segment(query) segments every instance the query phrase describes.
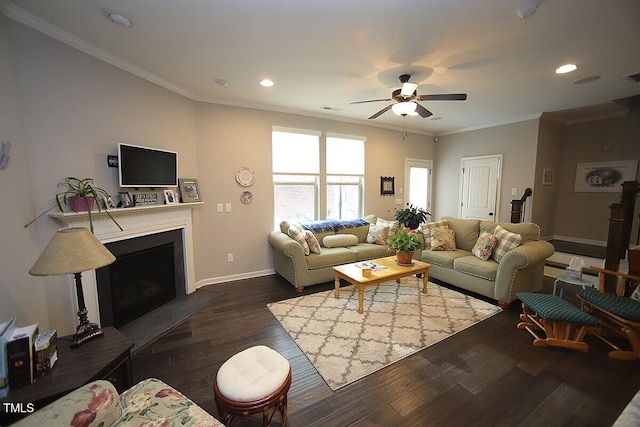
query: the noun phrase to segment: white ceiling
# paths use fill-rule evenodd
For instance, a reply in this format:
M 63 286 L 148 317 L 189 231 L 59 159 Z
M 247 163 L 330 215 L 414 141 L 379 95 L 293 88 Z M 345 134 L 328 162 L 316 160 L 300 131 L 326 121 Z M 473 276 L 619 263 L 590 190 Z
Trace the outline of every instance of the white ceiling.
M 520 20 L 515 11 L 528 0 L 235 0 L 1 0 L 0 9 L 9 17 L 140 76 L 196 100 L 320 116 L 375 125 L 437 135 L 539 117 L 541 113 L 573 109 L 595 115 L 620 111 L 611 101 L 640 94 L 640 83 L 630 81 L 624 76 L 640 72 L 640 0 L 540 0 L 536 14 Z M 390 97 L 392 91 L 400 87 L 399 74 L 410 73 L 419 94 L 467 92 L 468 101 L 421 101 L 435 115 L 429 118 L 407 117 L 406 121 L 389 111 L 373 121 L 366 119 L 389 103 L 383 102 L 349 105 L 353 101 Z M 124 29 L 105 18 L 105 10 L 116 10 L 132 19 L 132 27 Z M 567 75 L 554 75 L 554 68 L 569 61 L 579 64 L 578 70 Z M 272 88 L 262 88 L 257 82 L 268 77 L 276 83 Z M 590 83 L 576 85 L 571 82 L 593 76 L 601 77 Z M 554 116 L 562 120 L 576 115 L 562 112 Z M 218 78 L 229 82 L 226 88 L 215 83 Z M 324 107 L 341 109 L 328 112 Z M 605 104 L 604 110 L 592 107 Z

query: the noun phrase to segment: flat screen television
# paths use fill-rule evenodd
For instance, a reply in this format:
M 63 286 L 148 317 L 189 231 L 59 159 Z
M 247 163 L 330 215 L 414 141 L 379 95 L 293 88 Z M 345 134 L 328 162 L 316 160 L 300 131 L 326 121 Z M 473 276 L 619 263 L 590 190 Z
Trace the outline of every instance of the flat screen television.
M 177 152 L 119 143 L 118 146 L 119 183 L 120 187 L 147 187 L 151 188 L 162 187 L 178 187 Z

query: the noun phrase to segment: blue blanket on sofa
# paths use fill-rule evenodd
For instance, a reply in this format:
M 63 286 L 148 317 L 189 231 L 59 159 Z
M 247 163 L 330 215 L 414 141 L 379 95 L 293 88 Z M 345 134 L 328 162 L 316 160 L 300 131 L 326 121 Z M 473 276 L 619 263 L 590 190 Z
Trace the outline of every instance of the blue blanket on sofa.
M 347 228 L 353 228 L 361 226 L 368 224 L 366 220 L 360 219 L 353 220 L 323 220 L 315 221 L 308 223 L 304 223 L 300 224 L 306 229 L 314 233 L 330 232 L 329 231 L 337 232 L 342 229 Z

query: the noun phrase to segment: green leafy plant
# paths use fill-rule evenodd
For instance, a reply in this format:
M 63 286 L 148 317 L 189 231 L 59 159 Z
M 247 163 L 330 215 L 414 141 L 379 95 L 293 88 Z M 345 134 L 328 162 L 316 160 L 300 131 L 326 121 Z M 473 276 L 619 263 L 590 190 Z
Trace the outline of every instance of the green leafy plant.
M 47 209 L 24 226 L 26 228 L 50 210 L 57 206 L 60 211 L 64 211 L 62 204 L 70 206 L 72 210 L 77 211 L 72 200 L 79 198 L 92 198 L 94 201 L 93 205 L 97 207 L 99 212 L 103 211 L 100 204 L 100 196 L 104 196 L 105 198 L 109 198 L 109 194 L 104 189 L 93 186 L 93 178 L 87 178 L 81 179 L 74 177 L 67 177 L 63 182 L 58 184 L 58 186 L 67 186 L 66 190 L 56 194 L 56 204 Z M 91 204 L 87 201 L 88 210 L 87 211 L 91 233 L 93 233 L 93 221 L 91 208 Z M 105 212 L 118 228 L 122 231 L 124 230 L 105 207 Z
M 404 227 L 399 227 L 396 233 L 390 236 L 388 245 L 389 251 L 392 251 L 396 253 L 401 252 L 408 256 L 410 252 L 417 250 L 422 248 L 422 242 L 419 236 L 422 232 L 422 230 L 414 231 L 407 231 Z
M 102 210 L 100 204 L 100 199 L 102 195 L 106 200 L 110 195 L 103 189 L 93 185 L 94 180 L 91 178 L 80 179 L 75 177 L 68 177 L 61 183 L 57 186 L 65 186 L 68 188 L 64 191 L 56 194 L 56 204 L 60 211 L 63 211 L 62 203 L 71 207 L 76 213 L 77 211 L 74 203 L 74 199 L 82 198 L 89 199 L 94 199 L 94 204 L 100 213 Z M 88 208 L 87 212 L 91 231 L 93 232 L 93 224 L 91 208 L 91 203 L 87 201 Z M 115 219 L 110 214 L 105 207 L 105 212 L 118 227 L 122 232 L 122 228 Z
M 431 216 L 431 213 L 419 207 L 414 206 L 410 204 L 407 208 L 401 209 L 396 211 L 394 215 L 395 219 L 401 224 L 410 229 L 414 230 L 418 228 L 420 224 L 426 222 L 427 218 Z

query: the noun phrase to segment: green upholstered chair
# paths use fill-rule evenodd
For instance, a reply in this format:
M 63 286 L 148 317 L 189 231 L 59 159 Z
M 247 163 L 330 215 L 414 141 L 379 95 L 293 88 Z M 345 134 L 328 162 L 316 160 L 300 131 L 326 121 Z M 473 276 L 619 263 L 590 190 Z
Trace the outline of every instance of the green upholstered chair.
M 628 360 L 640 360 L 640 302 L 628 297 L 640 281 L 640 277 L 596 267 L 589 267 L 599 273 L 599 290 L 592 288 L 586 288 L 579 291 L 578 297 L 584 301 L 584 307 L 586 311 L 599 319 L 606 331 L 613 332 L 629 341 L 631 349 L 624 349 L 613 343 L 608 337 L 601 333 L 594 334 L 614 349 L 608 353 L 610 358 Z M 605 293 L 605 279 L 608 274 L 618 278 L 617 294 Z

